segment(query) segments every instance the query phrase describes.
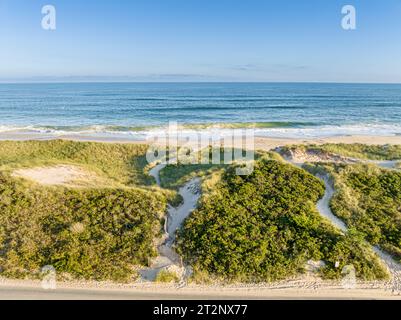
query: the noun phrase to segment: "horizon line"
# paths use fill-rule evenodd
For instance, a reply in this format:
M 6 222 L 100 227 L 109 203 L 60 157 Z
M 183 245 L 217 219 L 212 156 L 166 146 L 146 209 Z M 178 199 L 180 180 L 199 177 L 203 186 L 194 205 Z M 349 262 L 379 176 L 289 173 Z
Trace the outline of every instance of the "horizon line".
M 67 81 L 63 80 L 45 81 L 40 80 L 36 81 L 27 81 L 23 80 L 19 81 L 18 80 L 12 81 L 6 80 L 4 81 L 0 80 L 0 84 L 69 84 L 74 83 L 78 84 L 91 83 L 105 83 L 103 84 L 112 83 L 129 83 L 138 84 L 153 83 L 166 84 L 170 83 L 174 84 L 197 83 L 230 83 L 269 84 L 375 84 L 379 85 L 382 84 L 386 84 L 401 85 L 401 82 L 385 82 L 363 81 L 237 81 L 233 80 L 229 81 L 219 81 L 215 80 L 201 81 L 161 81 L 145 80 L 139 81 L 107 80 L 77 80 Z

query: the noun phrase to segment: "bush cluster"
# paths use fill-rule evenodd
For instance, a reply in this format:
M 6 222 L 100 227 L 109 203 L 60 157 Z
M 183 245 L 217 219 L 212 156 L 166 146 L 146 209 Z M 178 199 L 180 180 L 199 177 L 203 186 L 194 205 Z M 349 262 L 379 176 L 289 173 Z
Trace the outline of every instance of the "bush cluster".
M 186 220 L 182 229 L 178 234 L 178 249 L 186 261 L 193 266 L 196 274 L 205 279 L 205 274 L 227 281 L 243 281 L 247 282 L 270 281 L 287 278 L 304 271 L 305 264 L 310 259 L 324 261 L 326 265 L 321 272 L 328 278 L 341 278 L 341 270 L 345 265 L 354 264 L 358 278 L 373 279 L 386 278 L 387 274 L 380 262 L 370 249 L 357 234 L 343 235 L 319 215 L 314 204 L 324 195 L 324 185 L 320 180 L 303 170 L 277 161 L 262 159 L 257 161 L 253 173 L 247 176 L 236 176 L 234 166 L 228 169 L 214 187 L 202 196 L 199 207 Z

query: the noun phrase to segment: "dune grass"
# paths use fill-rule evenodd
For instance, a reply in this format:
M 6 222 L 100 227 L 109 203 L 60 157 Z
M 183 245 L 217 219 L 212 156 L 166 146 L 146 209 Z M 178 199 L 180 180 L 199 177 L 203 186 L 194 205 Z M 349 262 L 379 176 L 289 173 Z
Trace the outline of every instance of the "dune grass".
M 346 156 L 351 157 L 362 159 L 377 160 L 396 160 L 401 159 L 401 145 L 378 145 L 356 144 L 325 144 L 320 146 L 322 150 Z
M 41 166 L 49 166 L 61 164 L 67 164 L 79 166 L 95 173 L 100 177 L 106 178 L 108 182 L 126 186 L 148 186 L 154 184 L 154 179 L 147 174 L 144 169 L 147 165 L 145 154 L 148 147 L 147 145 L 128 144 L 116 144 L 89 142 L 82 142 L 59 140 L 52 140 L 50 141 L 4 141 L 0 142 L 0 171 L 11 171 L 18 168 L 27 168 Z
M 319 145 L 292 145 L 284 147 L 283 146 L 283 150 L 288 150 L 292 148 L 303 150 L 307 150 L 325 152 L 331 153 L 347 157 L 369 160 L 396 160 L 401 159 L 401 145 L 373 145 L 361 144 L 357 143 L 351 144 L 337 143 L 339 144 L 329 143 Z
M 179 282 L 180 279 L 176 273 L 171 271 L 165 270 L 161 270 L 157 275 L 155 281 L 156 282 L 164 283 L 168 283 L 175 282 L 173 283 Z
M 335 185 L 337 192 L 333 198 L 331 203 L 331 207 L 334 213 L 346 222 L 348 226 L 354 228 L 362 233 L 366 239 L 373 245 L 379 245 L 384 249 L 392 254 L 397 260 L 401 262 L 401 172 L 397 171 L 381 169 L 371 165 L 350 165 L 348 166 L 336 166 L 332 172 L 335 179 Z
M 308 164 L 303 167 L 310 172 L 324 175 L 329 174 L 333 181 L 336 192 L 333 197 L 330 204 L 333 213 L 345 222 L 349 228 L 353 229 L 359 232 L 364 239 L 374 245 L 379 245 L 391 254 L 396 259 L 401 262 L 401 172 L 394 170 L 384 169 L 372 164 Z

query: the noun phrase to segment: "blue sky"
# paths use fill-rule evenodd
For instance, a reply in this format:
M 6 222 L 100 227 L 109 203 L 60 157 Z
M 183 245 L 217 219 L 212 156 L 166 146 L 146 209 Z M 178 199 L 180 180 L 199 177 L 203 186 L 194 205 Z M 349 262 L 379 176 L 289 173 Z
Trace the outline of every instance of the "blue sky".
M 339 82 L 401 82 L 401 0 L 365 0 L 361 1 L 345 0 L 134 0 L 127 1 L 82 0 L 0 0 L 0 81 L 38 80 L 173 81 L 316 81 Z M 357 30 L 346 31 L 341 28 L 341 7 L 347 4 L 355 5 L 357 15 Z M 53 4 L 57 11 L 57 28 L 54 32 L 41 29 L 42 5 Z

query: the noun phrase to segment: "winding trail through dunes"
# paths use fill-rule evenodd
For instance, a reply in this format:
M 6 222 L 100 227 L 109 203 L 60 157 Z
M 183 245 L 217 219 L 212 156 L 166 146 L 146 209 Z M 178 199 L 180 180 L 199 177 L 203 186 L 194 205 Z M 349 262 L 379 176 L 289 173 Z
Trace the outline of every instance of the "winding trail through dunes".
M 341 229 L 345 234 L 348 230 L 347 226 L 338 218 L 332 212 L 329 204 L 331 199 L 334 194 L 334 190 L 329 181 L 328 177 L 326 176 L 317 175 L 318 178 L 322 179 L 325 185 L 325 194 L 323 198 L 318 202 L 317 207 L 318 210 L 321 215 L 329 219 L 336 227 Z M 379 256 L 384 263 L 392 277 L 392 281 L 395 287 L 396 285 L 398 290 L 399 289 L 401 278 L 401 265 L 395 260 L 389 254 L 385 252 L 378 246 L 372 246 L 373 251 Z
M 175 233 L 181 226 L 184 221 L 195 208 L 197 203 L 200 196 L 200 178 L 194 178 L 185 184 L 184 186 L 179 189 L 179 194 L 183 197 L 183 202 L 180 206 L 176 208 L 169 206 L 168 212 L 168 216 L 166 226 L 166 231 L 168 235 L 167 244 L 172 244 L 175 239 Z
M 330 208 L 330 201 L 334 194 L 334 189 L 331 185 L 327 176 L 317 175 L 315 175 L 319 178 L 324 182 L 325 188 L 325 193 L 322 199 L 319 200 L 316 207 L 320 214 L 331 221 L 333 224 L 335 226 L 344 232 L 344 233 L 348 231 L 348 230 L 344 222 L 340 219 L 334 215 Z
M 194 178 L 181 187 L 178 192 L 183 197 L 183 202 L 180 206 L 176 208 L 169 206 L 164 227 L 164 234 L 158 246 L 158 256 L 152 263 L 150 268 L 145 269 L 140 272 L 143 280 L 154 281 L 161 270 L 168 270 L 180 275 L 182 281 L 191 274 L 191 270 L 183 265 L 181 257 L 174 251 L 173 246 L 175 239 L 175 233 L 181 226 L 183 222 L 196 207 L 200 194 L 200 178 Z M 333 214 L 330 207 L 330 202 L 335 192 L 328 176 L 324 175 L 316 175 L 324 182 L 325 188 L 325 193 L 322 199 L 319 200 L 316 206 L 319 213 L 331 222 L 336 227 L 341 230 L 344 234 L 348 232 L 348 228 L 344 222 Z M 397 262 L 388 254 L 381 250 L 378 246 L 372 247 L 376 254 L 380 257 L 392 276 L 391 283 L 388 283 L 388 287 L 395 288 L 400 292 L 401 269 L 401 265 Z M 159 163 L 150 170 L 149 174 L 154 177 L 157 184 L 161 187 L 160 175 L 160 171 L 166 167 L 166 163 Z M 397 162 L 395 161 L 370 161 L 386 169 L 394 168 Z M 303 162 L 298 161 L 296 162 L 291 159 L 286 159 L 291 163 L 302 168 Z
M 348 232 L 348 228 L 342 220 L 335 216 L 330 207 L 330 202 L 335 192 L 335 191 L 327 175 L 316 174 L 316 176 L 324 182 L 325 188 L 325 193 L 322 199 L 319 200 L 316 206 L 319 213 L 326 218 L 336 227 L 344 233 Z M 372 246 L 373 251 L 379 256 L 385 265 L 392 277 L 392 287 L 396 290 L 400 291 L 401 287 L 401 264 L 392 258 L 389 254 L 385 252 L 378 246 Z M 358 160 L 362 163 L 373 163 L 383 168 L 397 170 L 396 165 L 398 161 L 364 161 Z M 285 160 L 296 166 L 301 168 L 305 162 L 293 161 L 290 157 Z
M 181 273 L 181 280 L 190 274 L 190 270 L 186 269 L 183 265 L 181 257 L 176 253 L 172 247 L 175 240 L 175 233 L 181 226 L 184 221 L 196 207 L 196 205 L 200 196 L 200 178 L 193 178 L 179 189 L 178 193 L 182 196 L 183 202 L 176 208 L 169 205 L 164 226 L 164 235 L 158 247 L 159 256 L 154 260 L 150 268 L 140 271 L 143 279 L 152 281 L 156 278 L 158 273 L 163 269 L 177 273 Z M 159 163 L 149 171 L 149 174 L 154 177 L 158 186 L 161 187 L 160 174 L 161 170 L 166 167 L 166 163 Z

